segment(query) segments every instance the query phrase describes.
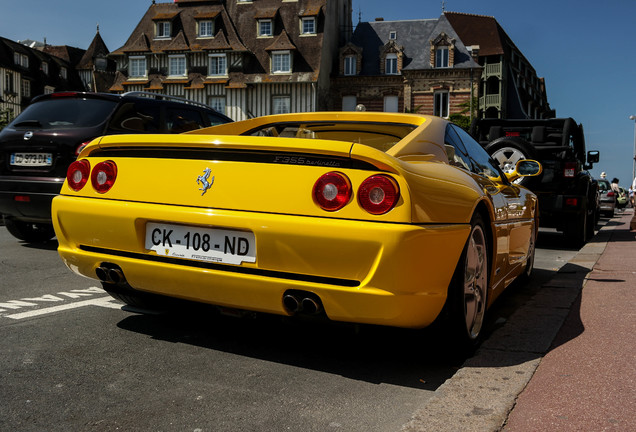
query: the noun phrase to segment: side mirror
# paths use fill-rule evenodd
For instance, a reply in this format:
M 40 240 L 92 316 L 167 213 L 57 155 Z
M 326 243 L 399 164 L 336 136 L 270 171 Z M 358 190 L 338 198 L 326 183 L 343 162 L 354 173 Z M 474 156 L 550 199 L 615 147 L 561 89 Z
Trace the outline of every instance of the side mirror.
M 506 176 L 511 183 L 521 177 L 536 176 L 540 175 L 542 171 L 542 167 L 540 163 L 534 160 L 524 159 L 518 161 L 513 171 L 509 173 L 506 173 Z
M 600 152 L 598 151 L 588 151 L 587 156 L 587 163 L 585 166 L 586 169 L 591 169 L 594 163 L 598 163 L 600 159 Z

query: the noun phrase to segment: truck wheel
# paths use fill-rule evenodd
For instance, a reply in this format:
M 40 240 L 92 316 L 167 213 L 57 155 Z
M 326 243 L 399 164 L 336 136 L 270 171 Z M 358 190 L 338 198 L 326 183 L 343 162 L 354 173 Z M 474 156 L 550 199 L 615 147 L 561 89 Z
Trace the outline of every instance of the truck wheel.
M 537 154 L 535 150 L 532 146 L 522 139 L 513 137 L 505 137 L 495 140 L 486 146 L 485 149 L 498 164 L 505 174 L 513 172 L 518 161 L 524 159 L 537 159 Z M 533 177 L 525 177 L 516 180 L 515 183 L 526 186 L 532 182 Z
M 586 242 L 588 238 L 588 234 L 589 230 L 587 219 L 587 211 L 583 211 L 579 216 L 577 220 L 572 222 L 566 225 L 564 232 L 568 242 L 572 246 L 578 248 L 582 247 Z

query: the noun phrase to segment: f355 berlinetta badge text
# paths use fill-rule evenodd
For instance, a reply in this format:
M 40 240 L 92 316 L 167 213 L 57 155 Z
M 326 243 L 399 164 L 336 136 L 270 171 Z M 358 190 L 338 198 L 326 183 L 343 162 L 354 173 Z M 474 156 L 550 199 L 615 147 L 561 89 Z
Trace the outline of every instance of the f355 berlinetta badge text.
M 210 189 L 214 181 L 214 175 L 211 180 L 208 180 L 211 173 L 211 169 L 209 168 L 205 168 L 203 174 L 198 176 L 196 182 L 197 180 L 197 184 L 201 184 L 203 186 L 202 187 L 198 189 L 202 191 L 201 195 L 203 195 L 208 191 L 206 190 Z

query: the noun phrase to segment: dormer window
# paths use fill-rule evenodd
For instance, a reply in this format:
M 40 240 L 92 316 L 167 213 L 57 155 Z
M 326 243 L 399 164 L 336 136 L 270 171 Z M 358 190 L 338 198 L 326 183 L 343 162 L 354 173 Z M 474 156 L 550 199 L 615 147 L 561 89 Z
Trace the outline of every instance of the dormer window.
M 213 37 L 214 33 L 214 22 L 211 20 L 206 20 L 202 21 L 198 21 L 198 37 Z
M 273 35 L 273 27 L 272 20 L 270 19 L 261 19 L 259 20 L 258 21 L 258 36 L 261 37 L 269 37 Z
M 171 25 L 170 21 L 158 21 L 156 24 L 156 37 L 159 38 L 170 38 L 171 34 Z
M 61 78 L 66 80 L 67 78 L 67 69 L 65 67 L 61 67 L 60 72 L 60 76 Z
M 398 74 L 398 59 L 397 54 L 393 53 L 388 53 L 385 58 L 385 74 L 390 75 L 394 75 Z
M 435 55 L 435 68 L 449 68 L 449 46 L 440 46 L 436 48 Z
M 396 40 L 397 38 L 397 32 L 395 31 L 390 31 L 389 35 L 389 39 L 392 40 Z
M 315 35 L 316 33 L 316 18 L 314 17 L 303 17 L 301 21 L 301 34 L 306 35 Z
M 48 75 L 49 71 L 49 66 L 47 62 L 42 62 L 41 67 L 42 72 L 46 75 Z
M 291 52 L 287 50 L 282 51 L 273 51 L 271 55 L 271 67 L 272 73 L 276 74 L 283 73 L 291 73 Z
M 357 60 L 356 56 L 352 55 L 349 55 L 344 58 L 344 75 L 356 75 L 357 73 Z

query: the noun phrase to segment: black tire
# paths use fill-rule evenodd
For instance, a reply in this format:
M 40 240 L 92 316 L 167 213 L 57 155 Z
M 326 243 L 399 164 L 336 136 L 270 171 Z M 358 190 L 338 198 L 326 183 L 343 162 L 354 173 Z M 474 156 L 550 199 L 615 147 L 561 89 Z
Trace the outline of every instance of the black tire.
M 446 329 L 455 344 L 454 348 L 460 352 L 468 352 L 476 348 L 481 340 L 487 303 L 490 255 L 486 233 L 485 223 L 479 214 L 475 214 L 471 222 L 471 231 L 450 284 L 447 302 Z
M 530 159 L 537 160 L 538 155 L 533 146 L 521 138 L 513 137 L 503 137 L 493 141 L 484 148 L 506 174 L 513 171 L 517 162 L 523 159 Z M 538 177 L 523 177 L 514 182 L 527 187 Z
M 587 213 L 586 209 L 579 214 L 577 219 L 565 225 L 564 234 L 566 238 L 568 243 L 572 246 L 578 248 L 582 247 L 588 240 L 589 226 Z
M 41 223 L 30 223 L 16 220 L 5 216 L 4 218 L 4 222 L 7 229 L 15 238 L 31 243 L 43 243 L 55 237 L 55 233 L 52 225 Z
M 593 209 L 588 213 L 587 222 L 587 239 L 588 241 L 594 237 L 596 225 L 599 218 L 597 209 Z

